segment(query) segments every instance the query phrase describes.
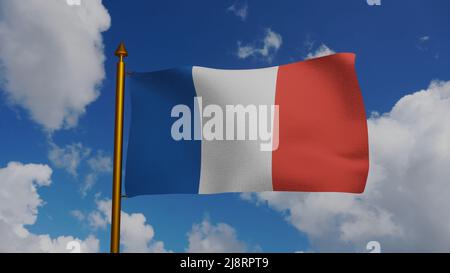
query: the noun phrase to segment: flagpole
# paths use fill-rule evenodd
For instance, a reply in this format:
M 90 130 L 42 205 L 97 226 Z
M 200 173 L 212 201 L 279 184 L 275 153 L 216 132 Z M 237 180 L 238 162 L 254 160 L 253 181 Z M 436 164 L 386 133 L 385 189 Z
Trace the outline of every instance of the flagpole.
M 124 57 L 128 57 L 128 53 L 125 48 L 124 43 L 120 43 L 114 54 L 120 59 L 117 64 L 116 85 L 116 94 L 115 117 L 114 146 L 114 155 L 113 178 L 112 198 L 111 229 L 111 238 L 110 253 L 120 253 L 120 225 L 121 203 L 121 191 L 122 169 L 122 157 L 123 135 L 124 92 L 125 68 Z

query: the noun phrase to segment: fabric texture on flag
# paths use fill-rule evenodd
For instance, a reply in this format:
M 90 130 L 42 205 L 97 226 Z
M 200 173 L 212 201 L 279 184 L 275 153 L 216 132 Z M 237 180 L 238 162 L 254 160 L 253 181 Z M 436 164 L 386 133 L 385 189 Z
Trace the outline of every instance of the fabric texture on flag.
M 368 137 L 365 110 L 354 67 L 355 55 L 350 53 L 340 53 L 333 55 L 290 64 L 266 68 L 243 70 L 225 70 L 193 66 L 146 73 L 132 73 L 127 79 L 127 91 L 131 93 L 131 120 L 125 171 L 125 189 L 127 197 L 146 194 L 243 192 L 256 191 L 304 191 L 360 193 L 364 191 L 369 167 Z M 267 140 L 208 140 L 204 139 L 176 140 L 171 135 L 171 127 L 178 118 L 170 116 L 175 105 L 186 105 L 191 111 L 191 122 L 190 127 L 192 138 L 203 135 L 203 127 L 208 119 L 203 111 L 207 105 L 216 105 L 223 109 L 230 105 L 278 105 L 278 115 L 268 120 L 270 128 L 276 126 L 278 135 L 272 135 L 274 151 L 261 151 L 261 147 Z M 223 119 L 226 123 L 230 122 L 225 113 Z

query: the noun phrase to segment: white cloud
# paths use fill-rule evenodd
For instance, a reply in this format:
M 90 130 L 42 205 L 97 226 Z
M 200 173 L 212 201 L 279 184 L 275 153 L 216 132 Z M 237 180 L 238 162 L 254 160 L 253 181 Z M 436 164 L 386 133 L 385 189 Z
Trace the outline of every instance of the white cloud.
M 141 213 L 135 213 L 129 214 L 123 211 L 121 213 L 121 244 L 123 247 L 123 252 L 167 252 L 163 242 L 154 240 L 154 231 L 152 226 L 146 223 L 146 217 Z M 89 223 L 91 227 L 95 229 L 100 228 L 106 228 L 111 222 L 111 200 L 106 199 L 104 200 L 97 200 L 97 209 L 89 214 Z
M 239 59 L 245 59 L 251 57 L 259 57 L 264 59 L 269 62 L 271 62 L 273 58 L 281 46 L 282 44 L 282 36 L 268 28 L 266 31 L 266 35 L 264 39 L 261 43 L 261 47 L 257 47 L 253 45 L 248 44 L 243 46 L 239 40 L 238 45 L 238 50 L 237 55 Z
M 50 147 L 48 157 L 52 164 L 57 168 L 63 168 L 70 174 L 76 178 L 78 177 L 78 169 L 81 165 L 85 164 L 88 170 L 83 180 L 80 188 L 80 192 L 83 197 L 87 195 L 88 191 L 91 190 L 97 181 L 100 175 L 104 174 L 111 173 L 112 169 L 112 160 L 110 156 L 105 155 L 103 151 L 99 150 L 92 156 L 92 149 L 80 143 L 74 143 L 61 147 L 50 141 Z
M 75 177 L 79 176 L 78 175 L 78 168 L 81 162 L 88 157 L 91 153 L 91 149 L 85 146 L 81 143 L 75 143 L 67 145 L 64 147 L 60 147 L 54 143 L 50 142 L 50 148 L 48 154 L 49 159 L 55 167 L 65 169 L 69 173 Z
M 195 253 L 200 252 L 246 252 L 247 249 L 246 244 L 238 240 L 236 232 L 234 228 L 227 224 L 223 223 L 219 223 L 216 225 L 211 224 L 206 218 L 199 224 L 194 224 L 191 231 L 188 233 L 188 237 L 189 245 L 186 251 Z
M 96 155 L 88 159 L 87 163 L 89 167 L 90 171 L 86 176 L 83 184 L 81 188 L 81 192 L 82 196 L 86 196 L 87 192 L 93 187 L 98 179 L 99 175 L 110 173 L 112 172 L 112 160 L 110 156 L 104 155 L 103 151 L 98 151 Z
M 102 38 L 101 33 L 110 27 L 110 16 L 100 0 L 83 1 L 80 6 L 68 6 L 65 1 L 57 0 L 29 0 L 25 1 L 9 0 L 1 0 L 0 8 L 0 60 L 3 71 L 4 90 L 8 96 L 11 103 L 19 105 L 28 110 L 32 119 L 49 131 L 76 126 L 79 116 L 86 112 L 86 107 L 98 97 L 99 93 L 97 89 L 105 75 L 103 64 L 104 60 Z
M 69 212 L 71 213 L 70 214 L 75 218 L 80 221 L 83 221 L 85 219 L 85 215 L 79 210 L 73 210 Z
M 306 57 L 305 56 L 305 60 L 322 57 L 330 55 L 337 53 L 324 44 L 322 44 L 313 52 L 308 53 Z
M 370 151 L 370 170 L 366 191 L 361 195 L 326 193 L 263 193 L 252 196 L 258 202 L 266 202 L 273 208 L 284 213 L 288 221 L 301 231 L 309 235 L 312 244 L 317 250 L 330 251 L 341 251 L 345 250 L 364 251 L 367 241 L 378 240 L 383 251 L 450 251 L 450 179 L 450 86 L 450 82 L 433 81 L 427 89 L 416 92 L 401 98 L 389 113 L 374 115 L 368 120 Z
M 88 160 L 88 164 L 93 171 L 98 172 L 111 172 L 112 170 L 112 160 L 110 156 L 105 155 L 102 151 L 98 151 L 96 155 Z
M 157 241 L 152 242 L 154 235 L 154 231 L 152 226 L 146 223 L 146 217 L 141 213 L 135 213 L 129 214 L 122 211 L 121 218 L 122 227 L 121 234 L 121 242 L 124 247 L 124 252 L 166 252 L 163 242 Z
M 50 185 L 52 171 L 47 165 L 35 164 L 23 164 L 16 162 L 11 162 L 4 168 L 0 168 L 0 252 L 67 252 L 66 247 L 67 242 L 77 240 L 81 245 L 82 252 L 97 252 L 99 248 L 99 241 L 91 235 L 84 240 L 77 239 L 72 236 L 60 236 L 56 238 L 52 238 L 47 234 L 34 234 L 29 231 L 26 226 L 32 225 L 36 222 L 38 214 L 38 209 L 44 202 L 40 197 L 36 190 L 40 187 Z
M 243 21 L 245 21 L 248 15 L 248 5 L 249 4 L 245 3 L 236 2 L 236 3 L 230 6 L 227 10 L 231 12 L 236 16 L 238 17 Z
M 234 228 L 225 223 L 221 223 L 214 225 L 205 219 L 202 223 L 193 225 L 192 229 L 188 234 L 188 238 L 189 244 L 186 250 L 188 252 L 243 252 L 247 251 L 247 247 L 245 243 L 238 240 L 236 232 Z M 146 217 L 141 213 L 128 213 L 121 211 L 121 244 L 123 248 L 123 252 L 154 252 L 158 253 L 171 251 L 166 250 L 163 242 L 154 240 L 155 233 L 153 227 L 147 223 Z M 89 213 L 86 218 L 90 227 L 95 230 L 100 229 L 106 229 L 111 222 L 111 199 L 100 199 L 95 202 L 97 202 L 97 209 Z M 260 247 L 256 246 L 253 251 L 260 251 Z
M 94 230 L 99 229 L 106 229 L 108 222 L 108 220 L 102 212 L 98 211 L 94 211 L 89 214 L 87 219 L 89 224 Z

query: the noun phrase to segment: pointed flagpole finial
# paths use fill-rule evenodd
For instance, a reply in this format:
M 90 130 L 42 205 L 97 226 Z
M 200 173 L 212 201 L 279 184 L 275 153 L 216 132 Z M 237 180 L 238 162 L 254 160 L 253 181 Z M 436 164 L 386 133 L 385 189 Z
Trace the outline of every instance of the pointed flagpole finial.
M 118 57 L 127 57 L 128 55 L 128 53 L 123 42 L 121 42 L 118 47 L 116 51 L 115 50 L 115 55 Z

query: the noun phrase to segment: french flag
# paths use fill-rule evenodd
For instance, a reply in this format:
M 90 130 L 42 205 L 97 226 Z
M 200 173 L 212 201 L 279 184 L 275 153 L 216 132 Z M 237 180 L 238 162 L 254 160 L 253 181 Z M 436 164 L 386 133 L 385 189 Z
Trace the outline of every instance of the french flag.
M 127 152 L 125 174 L 125 190 L 127 196 L 150 194 L 188 193 L 204 194 L 230 192 L 291 191 L 360 193 L 364 191 L 369 167 L 368 133 L 364 106 L 354 67 L 355 55 L 350 53 L 341 53 L 291 64 L 258 69 L 242 70 L 225 70 L 192 66 L 147 73 L 130 73 L 126 86 L 131 95 L 131 121 Z M 227 111 L 234 107 L 257 109 L 256 118 L 248 112 L 241 121 Z M 252 126 L 258 129 L 252 137 Z M 238 136 L 240 130 L 245 134 L 244 138 Z M 263 126 L 265 134 L 258 134 Z M 212 127 L 212 119 L 216 119 Z

